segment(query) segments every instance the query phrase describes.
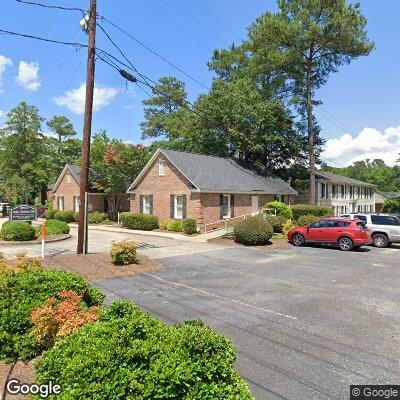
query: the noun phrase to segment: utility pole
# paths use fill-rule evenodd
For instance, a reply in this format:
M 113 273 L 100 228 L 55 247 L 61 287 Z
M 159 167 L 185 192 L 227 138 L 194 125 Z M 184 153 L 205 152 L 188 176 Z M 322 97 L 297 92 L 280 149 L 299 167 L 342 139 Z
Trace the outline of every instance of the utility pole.
M 89 23 L 89 31 L 87 65 L 86 90 L 85 107 L 82 149 L 82 158 L 80 184 L 80 197 L 79 218 L 78 235 L 77 254 L 87 254 L 87 248 L 88 230 L 87 225 L 87 203 L 88 198 L 87 194 L 89 190 L 89 163 L 90 149 L 91 131 L 92 119 L 93 99 L 94 85 L 95 63 L 95 48 L 96 26 L 96 0 L 90 0 Z

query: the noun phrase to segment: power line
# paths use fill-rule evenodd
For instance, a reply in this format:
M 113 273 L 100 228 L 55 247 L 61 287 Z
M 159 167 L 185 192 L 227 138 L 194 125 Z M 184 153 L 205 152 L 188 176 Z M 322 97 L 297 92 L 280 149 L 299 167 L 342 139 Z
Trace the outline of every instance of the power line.
M 209 52 L 213 51 L 193 36 L 186 30 L 174 21 L 167 15 L 152 4 L 148 1 L 147 0 L 143 0 L 147 5 L 158 13 L 158 14 L 162 16 L 178 29 L 180 30 L 188 36 L 191 40 L 195 42 L 204 49 Z
M 72 11 L 79 11 L 86 14 L 87 10 L 81 8 L 73 7 L 67 7 L 55 5 L 51 5 L 40 3 L 23 0 L 14 0 L 17 2 L 29 5 L 32 5 L 41 7 L 45 8 L 56 9 Z
M 208 14 L 213 17 L 216 21 L 228 31 L 238 38 L 240 40 L 242 40 L 242 38 L 238 35 L 231 29 L 220 19 L 214 14 L 206 7 L 205 7 L 203 3 L 198 0 L 195 0 L 198 5 Z
M 179 8 L 181 8 L 185 13 L 187 15 L 192 19 L 195 21 L 208 32 L 221 41 L 229 45 L 229 43 L 224 39 L 216 33 L 207 27 L 201 20 L 196 17 L 183 6 L 180 4 L 175 0 L 169 0 L 172 2 Z
M 52 43 L 73 46 L 77 48 L 86 48 L 89 46 L 81 43 L 72 42 L 60 41 L 41 37 L 27 34 L 19 33 L 2 29 L 0 29 L 0 33 L 5 34 L 23 37 Z
M 154 55 L 162 60 L 178 71 L 180 72 L 190 79 L 204 88 L 210 91 L 210 87 L 205 85 L 192 75 L 187 72 L 186 73 L 183 69 L 161 55 L 144 43 L 113 22 L 103 16 L 100 16 L 100 18 L 110 24 L 115 28 L 120 31 L 133 40 L 138 44 L 149 51 L 150 52 Z

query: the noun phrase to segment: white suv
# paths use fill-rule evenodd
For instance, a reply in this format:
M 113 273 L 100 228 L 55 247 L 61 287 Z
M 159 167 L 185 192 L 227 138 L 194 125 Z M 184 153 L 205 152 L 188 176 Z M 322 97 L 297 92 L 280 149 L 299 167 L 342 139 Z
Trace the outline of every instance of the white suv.
M 379 214 L 354 213 L 350 214 L 344 214 L 339 217 L 343 218 L 356 219 L 363 221 L 371 231 L 371 235 L 373 240 L 373 244 L 377 247 L 386 247 L 393 243 L 400 243 L 400 219 L 398 216 L 389 214 Z

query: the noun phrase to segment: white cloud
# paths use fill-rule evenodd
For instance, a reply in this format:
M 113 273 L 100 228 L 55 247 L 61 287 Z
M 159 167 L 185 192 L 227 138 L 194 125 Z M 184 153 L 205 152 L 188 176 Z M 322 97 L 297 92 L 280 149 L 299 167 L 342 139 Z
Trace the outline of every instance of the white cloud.
M 8 67 L 14 66 L 13 65 L 12 60 L 2 55 L 0 55 L 0 93 L 4 90 L 2 89 L 3 79 L 3 75 Z
M 321 156 L 326 158 L 326 162 L 336 167 L 336 163 L 343 166 L 349 165 L 356 161 L 370 159 L 383 159 L 388 165 L 393 166 L 399 158 L 400 142 L 400 126 L 386 129 L 383 133 L 373 128 L 365 128 L 355 137 L 349 134 L 344 134 L 337 138 L 332 138 L 327 141 Z M 329 159 L 334 162 L 329 163 Z
M 7 114 L 5 111 L 1 110 L 0 111 L 0 118 L 4 118 Z
M 83 83 L 79 88 L 65 92 L 63 95 L 56 97 L 53 100 L 56 104 L 67 107 L 68 109 L 77 114 L 83 114 L 84 110 L 86 87 Z M 114 99 L 118 92 L 117 88 L 107 87 L 94 87 L 93 111 L 97 111 L 106 106 Z
M 36 91 L 40 88 L 41 84 L 39 77 L 39 62 L 34 62 L 20 61 L 19 65 L 18 74 L 16 78 L 17 82 L 22 86 L 27 89 L 31 91 Z

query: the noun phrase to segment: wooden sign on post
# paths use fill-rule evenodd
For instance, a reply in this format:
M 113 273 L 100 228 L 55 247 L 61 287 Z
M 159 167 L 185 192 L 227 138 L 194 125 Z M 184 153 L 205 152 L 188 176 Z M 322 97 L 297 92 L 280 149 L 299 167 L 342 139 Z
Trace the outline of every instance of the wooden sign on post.
M 9 220 L 12 221 L 33 221 L 37 219 L 37 212 L 36 208 L 28 205 L 20 205 L 10 209 Z

